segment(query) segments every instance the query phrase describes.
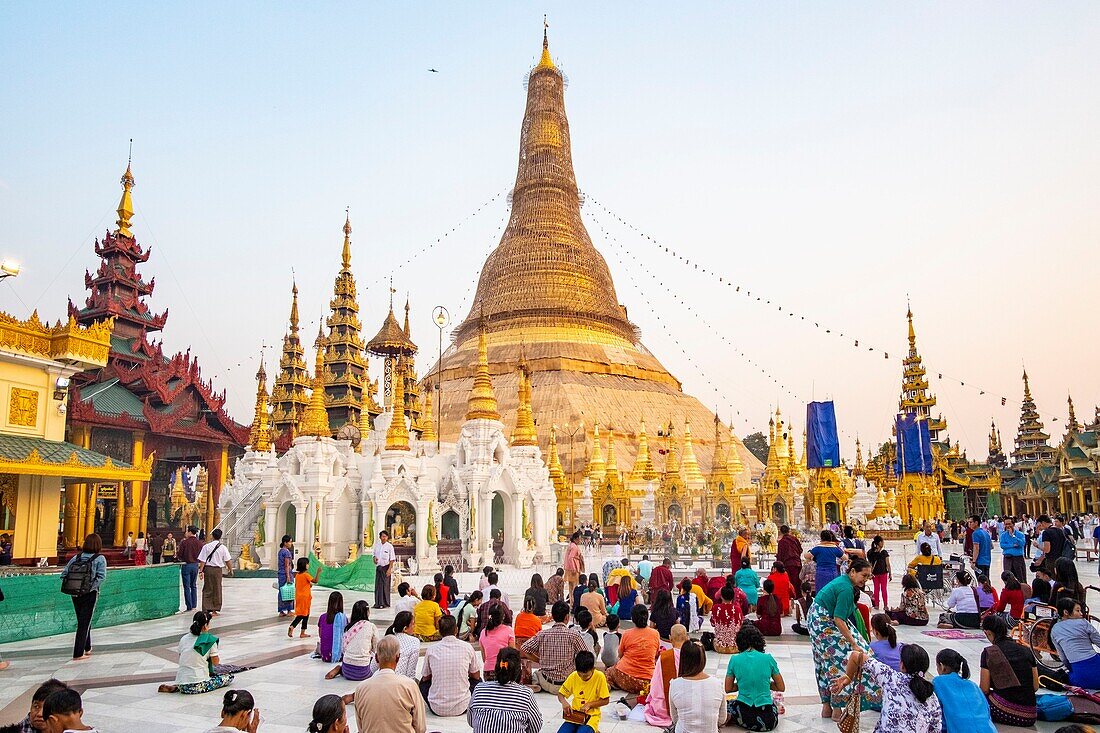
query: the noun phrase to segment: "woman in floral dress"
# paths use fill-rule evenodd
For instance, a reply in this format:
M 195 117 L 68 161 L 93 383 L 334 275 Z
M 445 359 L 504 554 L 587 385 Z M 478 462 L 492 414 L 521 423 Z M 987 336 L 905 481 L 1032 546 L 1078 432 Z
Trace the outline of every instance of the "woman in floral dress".
M 942 709 L 931 682 L 928 678 L 929 658 L 923 647 L 915 644 L 906 644 L 901 649 L 900 672 L 861 651 L 854 652 L 849 656 L 844 674 L 832 682 L 831 689 L 841 689 L 851 683 L 851 678 L 860 674 L 861 667 L 865 678 L 869 677 L 881 687 L 882 695 L 881 715 L 873 733 L 899 732 L 912 733 L 942 733 Z
M 743 622 L 743 615 L 740 607 L 736 604 L 733 586 L 724 586 L 718 594 L 717 601 L 712 608 L 710 619 L 714 630 L 714 650 L 719 653 L 728 654 L 733 654 L 737 652 L 736 641 L 737 634 Z
M 855 606 L 853 588 L 862 588 L 871 577 L 871 566 L 864 558 L 851 558 L 847 573 L 836 578 L 818 590 L 810 609 L 807 622 L 819 691 L 822 702 L 822 716 L 839 719 L 854 689 L 851 679 L 835 692 L 830 687 L 832 682 L 843 675 L 848 656 L 857 650 L 871 657 L 870 643 L 857 630 L 854 619 L 858 612 Z M 861 709 L 880 709 L 882 689 L 865 666 L 862 673 L 862 690 Z

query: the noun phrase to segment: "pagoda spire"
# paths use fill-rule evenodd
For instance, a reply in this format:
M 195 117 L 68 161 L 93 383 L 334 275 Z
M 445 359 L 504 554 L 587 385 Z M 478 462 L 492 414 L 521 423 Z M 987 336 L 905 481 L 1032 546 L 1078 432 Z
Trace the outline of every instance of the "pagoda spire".
M 1012 454 L 1014 465 L 1029 468 L 1041 462 L 1048 462 L 1054 459 L 1055 451 L 1049 444 L 1049 436 L 1045 431 L 1030 390 L 1029 378 L 1025 368 L 1023 372 L 1024 395 L 1021 407 L 1021 415 L 1015 443 L 1016 447 Z
M 468 400 L 467 420 L 482 419 L 499 420 L 500 416 L 489 370 L 486 329 L 483 321 L 479 332 L 478 351 L 478 361 L 473 384 Z
M 404 387 L 406 363 L 404 357 L 397 361 L 393 376 L 393 398 L 391 410 L 391 421 L 387 430 L 385 446 L 386 450 L 395 450 L 406 451 L 410 450 L 408 429 L 405 421 L 404 402 Z
M 699 481 L 703 480 L 703 476 L 700 470 L 697 458 L 694 453 L 690 421 L 685 421 L 683 444 L 683 457 L 681 463 L 683 470 L 684 477 L 686 481 Z
M 289 328 L 283 339 L 282 351 L 279 362 L 279 369 L 271 395 L 271 402 L 273 409 L 271 422 L 277 437 L 277 443 L 280 450 L 285 449 L 294 438 L 296 427 L 310 401 L 308 393 L 311 384 L 305 359 L 305 353 L 299 335 L 299 318 L 298 289 L 295 281 L 292 285 L 292 303 L 289 316 Z
M 742 472 L 744 468 L 737 446 L 732 416 L 728 427 L 730 439 L 730 443 L 727 453 L 727 467 L 729 471 L 734 478 Z
M 605 480 L 607 469 L 607 465 L 603 455 L 599 431 L 599 423 L 594 423 L 593 438 L 593 448 L 586 473 L 593 485 L 600 485 Z
M 424 442 L 434 442 L 438 440 L 437 436 L 435 423 L 433 415 L 433 386 L 430 381 L 426 381 L 423 386 L 424 396 L 424 409 L 421 415 L 421 420 L 423 428 L 420 435 L 420 440 Z
M 118 227 L 117 234 L 129 238 L 134 238 L 131 228 L 131 220 L 134 215 L 134 210 L 131 191 L 136 183 L 131 169 L 132 157 L 132 138 L 130 142 L 131 150 L 127 167 L 120 181 L 123 191 L 117 211 L 119 218 L 116 222 Z
M 615 455 L 615 449 L 614 444 L 615 436 L 613 427 L 608 426 L 608 439 L 606 463 L 606 474 L 609 476 L 613 475 L 617 477 L 618 475 L 617 459 Z
M 411 339 L 410 316 L 410 303 L 407 296 L 405 303 L 404 310 L 404 320 L 403 329 L 407 338 Z
M 947 425 L 942 416 L 932 417 L 932 409 L 938 404 L 935 395 L 930 392 L 927 378 L 927 370 L 923 365 L 923 361 L 917 349 L 912 309 L 907 307 L 909 353 L 903 361 L 903 379 L 899 401 L 899 412 L 915 414 L 918 419 L 927 419 L 930 439 L 933 443 L 940 441 L 940 433 L 946 430 Z
M 257 383 L 257 391 L 254 418 L 250 432 L 249 443 L 254 451 L 261 452 L 267 452 L 271 447 L 268 408 L 268 395 L 266 385 L 266 374 L 263 362 L 263 355 L 261 350 L 260 366 L 256 375 Z
M 1074 405 L 1071 394 L 1067 396 L 1068 409 L 1067 432 L 1075 433 L 1080 431 L 1080 425 L 1076 417 Z
M 324 363 L 326 347 L 326 341 L 320 326 L 315 344 L 316 350 L 315 373 L 312 384 L 312 392 L 309 403 L 304 412 L 298 426 L 298 436 L 331 437 L 331 429 L 329 423 L 328 414 L 325 408 L 325 368 Z
M 855 467 L 853 471 L 853 476 L 861 476 L 865 474 L 865 467 L 860 440 L 858 436 L 856 438 L 856 458 Z
M 559 492 L 564 491 L 567 487 L 567 483 L 565 473 L 561 463 L 558 451 L 556 435 L 558 426 L 554 425 L 550 432 L 547 466 L 549 471 L 549 476 L 554 486 Z
M 518 367 L 518 404 L 515 428 L 512 435 L 512 446 L 533 446 L 538 444 L 537 435 L 533 418 L 531 398 L 530 371 L 525 357 L 521 351 L 520 361 Z
M 544 32 L 542 52 L 539 63 L 535 68 L 538 70 L 548 69 L 557 70 L 548 48 L 548 24 L 546 16 L 544 14 Z
M 369 382 L 367 366 L 363 356 L 362 326 L 360 320 L 355 279 L 351 269 L 351 237 L 350 210 L 347 210 L 343 231 L 344 235 L 341 258 L 341 268 L 334 282 L 333 297 L 330 302 L 330 314 L 325 322 L 328 327 L 327 345 L 325 363 L 326 371 L 325 392 L 330 425 L 336 430 L 347 424 L 358 426 L 362 401 L 362 392 Z
M 657 478 L 658 474 L 652 461 L 648 445 L 648 439 L 644 417 L 640 424 L 638 439 L 638 447 L 635 462 L 630 475 L 633 480 L 638 480 L 649 481 Z

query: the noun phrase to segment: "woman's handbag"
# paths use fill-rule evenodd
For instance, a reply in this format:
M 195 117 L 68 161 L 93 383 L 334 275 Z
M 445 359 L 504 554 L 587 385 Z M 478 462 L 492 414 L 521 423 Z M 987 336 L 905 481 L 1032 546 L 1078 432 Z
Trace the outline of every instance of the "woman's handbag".
M 294 584 L 289 582 L 279 587 L 279 597 L 281 601 L 291 601 L 295 599 L 295 588 Z
M 856 672 L 857 678 L 853 682 L 853 690 L 837 724 L 840 733 L 858 733 L 860 725 L 860 718 L 862 694 L 862 664 Z

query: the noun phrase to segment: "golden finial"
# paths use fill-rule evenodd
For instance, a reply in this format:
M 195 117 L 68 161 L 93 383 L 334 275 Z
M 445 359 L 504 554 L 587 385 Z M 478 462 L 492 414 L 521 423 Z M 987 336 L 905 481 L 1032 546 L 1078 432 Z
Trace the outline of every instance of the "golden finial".
M 407 338 L 411 339 L 410 316 L 410 306 L 408 294 L 407 295 L 404 310 L 405 312 L 403 329 Z
M 533 418 L 531 400 L 530 372 L 522 349 L 518 369 L 518 404 L 515 427 L 512 437 L 512 446 L 533 446 L 538 444 L 537 435 Z
M 410 450 L 408 430 L 405 421 L 405 393 L 404 384 L 406 365 L 405 358 L 400 358 L 396 363 L 392 377 L 393 386 L 392 391 L 391 421 L 386 434 L 385 450 L 397 450 L 406 451 Z
M 290 332 L 296 334 L 299 329 L 299 317 L 298 294 L 298 290 L 295 279 L 292 285 L 292 305 L 290 313 Z
M 915 331 L 913 323 L 913 314 L 910 307 L 906 315 L 908 323 L 908 337 L 909 345 L 911 350 L 915 349 Z
M 433 415 L 433 402 L 432 398 L 433 390 L 433 386 L 430 381 L 426 381 L 424 385 L 424 409 L 421 415 L 421 423 L 424 426 L 420 436 L 421 441 L 426 442 L 433 442 L 437 440 L 437 436 L 435 423 Z
M 344 239 L 342 254 L 342 269 L 346 271 L 350 269 L 351 261 L 351 242 L 350 237 L 352 230 L 350 223 L 350 207 L 346 207 L 346 220 L 343 227 Z
M 552 425 L 549 440 L 549 455 L 547 461 L 547 465 L 549 472 L 549 476 L 553 484 L 558 491 L 564 491 L 567 487 L 567 483 L 564 470 L 559 457 L 556 437 L 557 425 Z
M 683 456 L 681 461 L 681 465 L 683 469 L 685 480 L 702 480 L 702 476 L 697 459 L 694 453 L 690 421 L 685 420 L 683 444 Z
M 479 325 L 478 348 L 478 361 L 473 384 L 468 400 L 467 420 L 480 419 L 499 420 L 500 416 L 489 371 L 485 321 L 483 316 Z
M 1023 371 L 1024 393 L 1024 397 L 1025 401 L 1032 399 L 1030 391 L 1029 378 L 1025 367 Z
M 132 238 L 133 234 L 131 230 L 131 220 L 134 214 L 131 192 L 135 184 L 135 180 L 131 170 L 132 156 L 132 139 L 130 139 L 130 151 L 127 168 L 120 182 L 123 187 L 123 193 L 117 211 L 119 218 L 116 222 L 119 235 Z
M 329 424 L 328 415 L 325 405 L 324 368 L 324 359 L 326 342 L 320 327 L 315 344 L 316 353 L 314 377 L 312 381 L 312 392 L 310 401 L 304 412 L 297 431 L 298 436 L 331 437 L 331 430 Z
M 556 70 L 556 67 L 548 49 L 548 22 L 544 14 L 544 33 L 542 54 L 539 62 L 535 69 L 537 71 L 544 69 L 552 69 Z
M 1071 432 L 1078 432 L 1080 427 L 1077 421 L 1074 404 L 1071 395 L 1067 395 L 1068 411 L 1067 430 Z
M 601 484 L 606 476 L 607 467 L 603 455 L 599 432 L 599 423 L 595 423 L 593 433 L 593 448 L 586 473 L 592 482 L 597 485 Z
M 261 349 L 260 365 L 256 375 L 257 383 L 257 392 L 254 419 L 250 432 L 249 442 L 253 450 L 259 452 L 267 452 L 270 448 L 270 433 L 268 409 L 268 395 L 266 387 L 266 374 L 263 361 L 263 353 Z
M 648 446 L 648 439 L 644 417 L 640 423 L 638 439 L 638 447 L 635 462 L 631 472 L 631 478 L 635 480 L 642 480 L 647 481 L 655 479 L 658 475 L 651 458 Z

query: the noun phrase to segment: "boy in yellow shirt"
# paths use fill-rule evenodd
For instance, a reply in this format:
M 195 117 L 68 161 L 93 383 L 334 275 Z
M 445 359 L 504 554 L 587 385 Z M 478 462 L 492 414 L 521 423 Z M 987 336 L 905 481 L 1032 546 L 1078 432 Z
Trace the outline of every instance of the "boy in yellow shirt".
M 564 721 L 557 733 L 587 733 L 588 729 L 598 733 L 601 716 L 601 708 L 609 703 L 610 690 L 604 673 L 595 669 L 595 658 L 592 652 L 586 650 L 575 653 L 575 671 L 569 675 L 559 689 L 557 696 L 562 706 Z

